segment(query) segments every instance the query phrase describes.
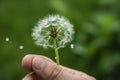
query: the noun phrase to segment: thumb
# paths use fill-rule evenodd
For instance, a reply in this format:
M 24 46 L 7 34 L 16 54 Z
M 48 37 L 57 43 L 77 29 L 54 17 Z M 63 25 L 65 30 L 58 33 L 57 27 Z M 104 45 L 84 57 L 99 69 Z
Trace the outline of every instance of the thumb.
M 54 63 L 47 60 L 43 58 L 37 56 L 37 57 L 34 58 L 32 62 L 32 69 L 35 74 L 39 77 L 41 77 L 46 80 L 56 80 L 54 79 L 59 80 L 61 79 L 56 79 L 59 74 L 61 73 L 62 69 L 63 68 L 59 66 Z
M 23 67 L 27 70 L 31 71 L 35 74 L 34 75 L 32 74 L 28 75 L 26 80 L 34 80 L 33 78 L 37 77 L 37 79 L 35 80 L 42 80 L 40 79 L 45 80 L 96 80 L 96 79 L 82 72 L 75 70 L 71 69 L 58 65 L 48 58 L 43 56 L 33 55 L 28 55 L 24 57 L 22 63 Z

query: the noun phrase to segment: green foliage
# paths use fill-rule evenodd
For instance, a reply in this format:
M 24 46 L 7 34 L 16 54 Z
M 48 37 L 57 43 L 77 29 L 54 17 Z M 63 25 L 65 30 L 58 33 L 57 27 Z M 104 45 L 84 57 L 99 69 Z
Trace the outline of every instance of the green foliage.
M 0 80 L 21 80 L 21 78 L 23 78 L 26 73 L 26 71 L 22 69 L 21 64 L 22 57 L 28 54 L 37 54 L 43 55 L 49 57 L 54 60 L 54 50 L 45 50 L 41 47 L 34 45 L 34 41 L 32 39 L 31 35 L 32 29 L 35 25 L 39 18 L 42 18 L 47 15 L 57 13 L 65 16 L 69 18 L 72 23 L 74 24 L 75 34 L 74 39 L 72 42 L 75 46 L 72 50 L 69 46 L 68 44 L 66 48 L 60 49 L 60 53 L 61 63 L 62 65 L 83 71 L 97 78 L 97 80 L 119 80 L 120 78 L 119 76 L 120 72 L 120 39 L 120 4 L 119 6 L 120 1 L 118 0 L 0 0 L 0 69 Z M 23 49 L 19 49 L 20 44 L 21 45 L 25 46 L 24 47 Z M 7 42 L 5 40 L 6 37 L 9 37 L 10 40 Z

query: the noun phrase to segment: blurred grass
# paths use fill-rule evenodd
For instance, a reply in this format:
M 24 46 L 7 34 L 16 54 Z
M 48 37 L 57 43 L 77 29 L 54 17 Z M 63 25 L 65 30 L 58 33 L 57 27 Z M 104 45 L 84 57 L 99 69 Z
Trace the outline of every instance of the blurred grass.
M 69 18 L 71 22 L 74 26 L 75 32 L 74 40 L 70 43 L 72 43 L 75 45 L 75 49 L 71 49 L 68 44 L 65 49 L 60 49 L 61 64 L 65 66 L 80 70 L 90 74 L 91 75 L 97 78 L 97 80 L 118 80 L 120 79 L 119 74 L 120 74 L 119 70 L 120 64 L 120 14 L 120 4 L 119 6 L 120 1 L 118 0 L 76 0 L 78 1 L 70 0 L 17 0 L 0 0 L 0 66 L 1 70 L 0 75 L 0 80 L 21 80 L 27 72 L 21 68 L 21 61 L 23 57 L 24 56 L 28 54 L 38 54 L 43 55 L 49 57 L 54 60 L 54 51 L 51 49 L 46 50 L 42 48 L 35 45 L 34 46 L 34 42 L 32 39 L 31 34 L 33 26 L 35 26 L 39 18 L 43 18 L 45 16 L 49 14 L 60 14 L 65 16 Z M 4 38 L 9 37 L 10 41 L 6 42 Z M 20 45 L 23 45 L 24 47 L 21 51 L 19 48 Z

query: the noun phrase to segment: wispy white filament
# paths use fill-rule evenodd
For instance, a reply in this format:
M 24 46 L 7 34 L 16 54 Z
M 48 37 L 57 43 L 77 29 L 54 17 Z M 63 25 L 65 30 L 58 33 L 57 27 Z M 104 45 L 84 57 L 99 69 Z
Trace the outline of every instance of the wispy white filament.
M 45 48 L 49 47 L 53 47 L 53 46 L 49 41 L 47 38 L 48 38 L 48 32 L 51 30 L 49 29 L 51 26 L 55 26 L 56 28 L 61 27 L 63 35 L 62 35 L 61 39 L 57 42 L 58 46 L 58 48 L 63 48 L 64 47 L 66 43 L 71 41 L 74 33 L 73 26 L 69 21 L 68 19 L 62 16 L 58 15 L 50 15 L 44 18 L 44 19 L 39 21 L 37 25 L 37 26 L 34 27 L 33 30 L 32 36 L 35 41 L 35 44 L 41 46 Z

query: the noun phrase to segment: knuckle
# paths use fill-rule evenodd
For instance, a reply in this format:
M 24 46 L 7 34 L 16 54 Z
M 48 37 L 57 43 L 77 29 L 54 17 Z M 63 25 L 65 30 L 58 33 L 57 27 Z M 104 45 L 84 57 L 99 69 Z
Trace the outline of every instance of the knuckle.
M 61 74 L 62 70 L 62 68 L 58 66 L 54 66 L 51 70 L 50 77 L 49 75 L 49 80 L 58 80 L 58 78 Z M 52 71 L 52 69 L 53 69 L 53 70 Z

